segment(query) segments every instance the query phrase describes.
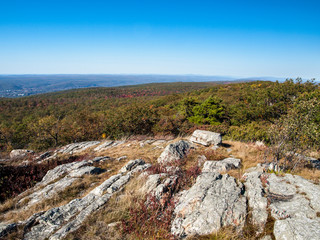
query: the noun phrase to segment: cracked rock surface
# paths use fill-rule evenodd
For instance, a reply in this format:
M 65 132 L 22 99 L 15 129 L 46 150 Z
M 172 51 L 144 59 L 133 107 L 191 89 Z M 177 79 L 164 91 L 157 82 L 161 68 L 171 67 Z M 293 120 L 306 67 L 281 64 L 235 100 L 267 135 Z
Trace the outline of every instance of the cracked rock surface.
M 180 141 L 168 145 L 161 154 L 157 161 L 158 161 L 158 163 L 164 164 L 179 160 L 184 158 L 189 150 L 191 146 L 191 145 L 188 141 L 180 140 Z

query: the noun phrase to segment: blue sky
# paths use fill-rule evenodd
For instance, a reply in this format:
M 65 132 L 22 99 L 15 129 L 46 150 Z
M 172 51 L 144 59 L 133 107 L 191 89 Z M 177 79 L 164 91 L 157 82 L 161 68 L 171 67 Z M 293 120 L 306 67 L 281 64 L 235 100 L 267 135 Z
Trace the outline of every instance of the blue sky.
M 71 1 L 65 0 L 31 1 L 0 0 L 0 74 L 110 73 L 145 74 L 187 74 L 220 75 L 243 77 L 265 76 L 315 78 L 320 80 L 320 1 L 271 0 L 249 1 L 214 1 L 178 1 L 157 0 L 149 1 Z

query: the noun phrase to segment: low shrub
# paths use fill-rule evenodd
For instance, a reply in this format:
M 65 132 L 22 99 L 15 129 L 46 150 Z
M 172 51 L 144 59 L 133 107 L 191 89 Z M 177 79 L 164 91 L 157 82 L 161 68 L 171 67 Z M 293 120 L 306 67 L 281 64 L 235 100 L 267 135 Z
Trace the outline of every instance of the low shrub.
M 83 160 L 86 156 L 72 156 L 67 159 L 57 160 L 52 160 L 42 164 L 34 163 L 28 165 L 22 166 L 0 166 L 0 202 L 4 202 L 7 199 L 16 196 L 22 192 L 34 186 L 38 182 L 42 180 L 42 179 L 49 170 L 54 168 L 59 165 Z
M 174 239 L 174 236 L 170 233 L 171 224 L 171 220 L 174 209 L 174 202 L 171 198 L 164 206 L 157 198 L 153 196 L 149 196 L 144 199 L 139 201 L 139 207 L 130 208 L 128 215 L 125 219 L 122 220 L 122 226 L 123 234 L 125 235 L 129 234 L 137 239 Z M 148 204 L 145 203 L 148 202 Z

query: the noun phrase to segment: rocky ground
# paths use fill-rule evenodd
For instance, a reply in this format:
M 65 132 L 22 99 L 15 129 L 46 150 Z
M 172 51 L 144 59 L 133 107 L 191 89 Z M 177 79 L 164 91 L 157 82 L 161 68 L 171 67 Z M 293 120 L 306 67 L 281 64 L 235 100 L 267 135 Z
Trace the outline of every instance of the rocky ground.
M 191 138 L 170 140 L 158 139 L 111 141 L 74 143 L 55 150 L 28 157 L 29 161 L 42 163 L 60 157 L 86 153 L 87 159 L 60 165 L 48 171 L 41 181 L 34 186 L 13 199 L 8 200 L 0 206 L 0 238 L 5 239 L 163 239 L 277 239 L 281 240 L 296 239 L 320 239 L 320 185 L 312 180 L 290 174 L 276 174 L 268 171 L 269 165 L 264 163 L 262 157 L 265 147 L 259 143 L 248 145 L 221 142 L 221 135 L 197 130 Z M 155 228 L 156 236 L 152 235 L 137 233 L 143 218 L 139 216 L 133 219 L 132 203 L 143 201 L 140 214 L 150 212 L 149 218 L 168 223 L 166 235 L 151 224 L 147 228 Z M 19 164 L 29 164 L 25 159 L 31 151 L 13 151 L 11 161 L 20 158 Z M 152 212 L 155 203 L 159 204 L 156 213 Z M 144 219 L 143 225 L 150 223 L 150 219 Z M 126 206 L 119 215 L 122 204 Z M 312 172 L 318 174 L 317 169 Z

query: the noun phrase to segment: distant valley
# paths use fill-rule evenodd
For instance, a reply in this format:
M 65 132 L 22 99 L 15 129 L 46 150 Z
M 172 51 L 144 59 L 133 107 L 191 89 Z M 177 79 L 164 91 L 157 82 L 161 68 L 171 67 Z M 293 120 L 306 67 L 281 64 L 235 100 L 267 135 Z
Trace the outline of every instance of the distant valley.
M 240 82 L 256 80 L 278 80 L 270 77 L 249 78 L 245 79 L 235 78 L 224 76 L 213 76 L 191 75 L 128 75 L 96 74 L 83 75 L 81 74 L 69 74 L 47 75 L 31 75 L 0 75 L 0 97 L 4 97 L 11 98 L 20 97 L 43 93 L 60 91 L 64 90 L 81 88 L 96 87 L 108 87 L 132 85 L 151 83 L 182 82 L 223 82 L 227 83 L 236 81 Z

